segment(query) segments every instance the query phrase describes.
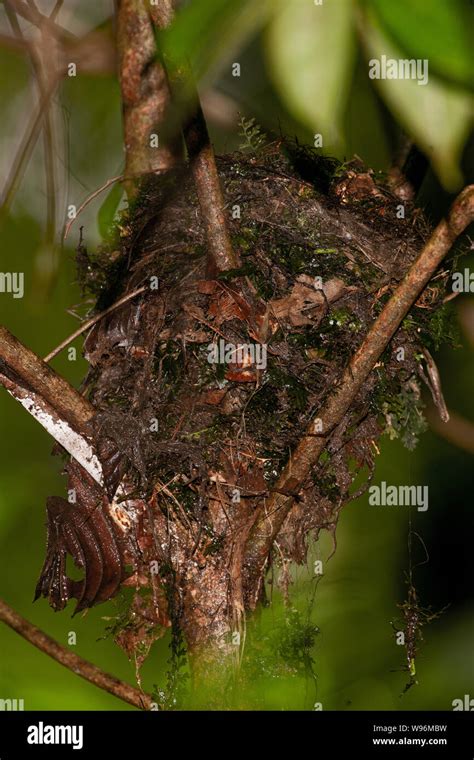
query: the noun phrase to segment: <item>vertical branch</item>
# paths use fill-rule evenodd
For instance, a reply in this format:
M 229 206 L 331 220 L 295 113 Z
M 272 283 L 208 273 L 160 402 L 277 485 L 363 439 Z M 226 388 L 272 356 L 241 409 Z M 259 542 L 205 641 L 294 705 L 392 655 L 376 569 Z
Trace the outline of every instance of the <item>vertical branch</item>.
M 144 0 L 117 0 L 117 43 L 119 63 L 119 77 L 123 104 L 124 136 L 126 156 L 125 176 L 137 178 L 144 174 L 168 170 L 175 164 L 178 153 L 177 142 L 171 138 L 167 140 L 160 130 L 169 107 L 170 93 L 166 74 L 156 55 L 156 47 L 151 8 Z M 132 179 L 126 187 L 129 197 L 133 198 L 136 193 L 136 183 Z M 167 14 L 155 15 L 158 21 L 167 21 Z
M 36 77 L 40 100 L 46 98 L 48 85 L 54 81 L 57 75 L 57 68 L 55 60 L 51 53 L 54 48 L 56 41 L 50 27 L 42 22 L 40 27 L 42 38 L 41 45 L 36 46 L 32 43 L 28 43 L 24 37 L 15 12 L 8 1 L 4 1 L 5 11 L 16 37 L 25 43 L 29 54 Z M 47 210 L 46 233 L 46 242 L 53 246 L 56 230 L 56 190 L 54 152 L 54 141 L 53 122 L 50 107 L 47 107 L 44 114 L 44 156 L 46 187 Z M 57 2 L 49 18 L 53 21 L 62 4 L 62 0 Z M 45 56 L 46 49 L 50 55 Z
M 162 0 L 156 5 L 145 7 L 145 0 L 118 0 L 118 16 L 117 33 L 121 90 L 123 99 L 126 162 L 125 175 L 134 177 L 149 172 L 166 170 L 172 167 L 178 155 L 175 121 L 171 113 L 171 95 L 166 72 L 158 57 L 153 26 L 164 30 L 173 20 L 173 0 Z M 191 117 L 185 120 L 183 131 L 202 215 L 208 247 L 207 271 L 209 276 L 240 266 L 239 258 L 233 250 L 225 214 L 224 203 L 213 150 L 197 93 L 193 85 L 190 66 L 169 61 L 168 75 L 171 81 L 172 96 L 180 103 L 184 112 L 189 113 L 188 98 L 195 104 Z M 150 136 L 160 128 L 160 148 L 150 147 Z M 134 186 L 126 188 L 132 198 L 135 193 Z
M 207 264 L 208 276 L 213 277 L 216 273 L 238 268 L 240 264 L 239 258 L 233 249 L 224 208 L 224 202 L 213 150 L 202 109 L 198 101 L 195 112 L 184 128 L 184 134 L 203 220 L 208 247 Z
M 43 124 L 43 120 L 58 85 L 58 78 L 50 83 L 48 87 L 40 99 L 35 114 L 27 128 L 21 142 L 5 185 L 0 202 L 0 219 L 4 218 L 8 212 L 23 175 L 36 143 Z

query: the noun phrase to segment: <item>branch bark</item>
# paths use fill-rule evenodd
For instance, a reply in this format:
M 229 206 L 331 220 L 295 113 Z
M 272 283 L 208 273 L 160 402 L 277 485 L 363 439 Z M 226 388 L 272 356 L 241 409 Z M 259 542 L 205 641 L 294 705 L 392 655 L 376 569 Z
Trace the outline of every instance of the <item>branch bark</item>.
M 4 327 L 0 325 L 0 382 L 53 437 L 62 446 L 81 464 L 98 483 L 102 484 L 102 468 L 87 437 L 88 424 L 95 412 L 93 406 L 33 352 L 25 346 Z
M 240 266 L 240 260 L 233 248 L 224 209 L 224 202 L 213 149 L 209 136 L 205 119 L 196 93 L 197 106 L 195 112 L 184 128 L 184 134 L 203 220 L 208 247 L 207 266 L 208 276 L 212 278 L 219 272 L 235 269 Z
M 138 690 L 130 685 L 105 672 L 95 665 L 68 650 L 52 638 L 17 613 L 0 598 L 0 620 L 30 643 L 66 668 L 99 688 L 128 703 L 139 709 L 150 710 L 153 705 L 151 696 Z
M 175 115 L 171 114 L 171 99 L 178 103 L 178 110 L 189 115 L 189 100 L 193 105 L 191 115 L 184 120 L 183 131 L 202 215 L 208 246 L 207 266 L 208 276 L 213 277 L 219 272 L 240 267 L 240 261 L 232 246 L 224 209 L 224 202 L 212 145 L 189 65 L 183 62 L 167 61 L 167 71 L 158 59 L 153 24 L 159 29 L 164 29 L 172 22 L 174 11 L 173 0 L 161 0 L 158 4 L 146 9 L 143 0 L 119 0 L 117 33 L 121 90 L 123 100 L 125 143 L 127 156 L 125 174 L 136 176 L 153 171 L 164 171 L 170 169 L 180 156 L 176 136 L 179 130 Z M 164 147 L 158 149 L 149 148 L 150 134 L 160 128 Z M 130 198 L 135 197 L 136 187 L 129 183 L 127 190 Z
M 437 268 L 458 236 L 474 219 L 474 184 L 465 188 L 455 200 L 446 219 L 441 221 L 400 284 L 382 311 L 349 363 L 336 389 L 310 424 L 304 436 L 290 457 L 288 463 L 274 486 L 274 493 L 258 513 L 247 547 L 247 571 L 253 579 L 262 575 L 270 549 L 293 504 L 294 494 L 298 493 L 321 454 L 333 430 L 342 420 L 360 389 L 406 315 L 434 274 Z M 318 432 L 320 424 L 321 419 L 323 432 Z M 257 604 L 257 597 L 250 604 Z
M 167 139 L 161 131 L 170 102 L 170 93 L 167 77 L 163 67 L 157 58 L 153 19 L 158 23 L 168 23 L 167 14 L 159 15 L 155 13 L 152 20 L 151 12 L 144 0 L 117 0 L 117 43 L 119 62 L 119 76 L 122 95 L 126 157 L 125 176 L 139 177 L 148 173 L 169 170 L 180 156 L 179 146 L 175 138 Z M 130 179 L 125 185 L 130 198 L 136 197 L 137 183 Z M 151 140 L 153 133 L 158 136 L 158 146 L 153 147 Z

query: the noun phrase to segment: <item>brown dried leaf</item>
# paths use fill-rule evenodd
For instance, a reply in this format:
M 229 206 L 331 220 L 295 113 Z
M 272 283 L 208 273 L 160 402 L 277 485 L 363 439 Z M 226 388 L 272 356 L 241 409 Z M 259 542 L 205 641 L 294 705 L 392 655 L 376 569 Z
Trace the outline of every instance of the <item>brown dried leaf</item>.
M 331 303 L 338 300 L 346 291 L 345 283 L 337 278 L 332 279 L 323 284 L 323 292 L 314 287 L 314 280 L 306 275 L 301 275 L 297 279 L 289 295 L 283 298 L 274 300 L 270 302 L 274 316 L 280 320 L 286 320 L 295 326 L 300 326 L 314 323 L 318 324 L 324 313 L 326 302 Z

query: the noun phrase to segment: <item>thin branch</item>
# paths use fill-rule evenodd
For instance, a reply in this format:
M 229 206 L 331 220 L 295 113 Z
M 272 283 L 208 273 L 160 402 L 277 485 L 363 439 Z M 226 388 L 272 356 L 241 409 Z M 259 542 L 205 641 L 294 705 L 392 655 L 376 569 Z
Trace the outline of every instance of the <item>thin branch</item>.
M 217 273 L 238 268 L 241 264 L 238 254 L 233 250 L 228 224 L 222 190 L 217 169 L 213 148 L 190 65 L 186 60 L 173 60 L 168 54 L 166 64 L 171 90 L 178 112 L 184 114 L 183 132 L 202 216 L 207 243 L 207 275 L 214 278 Z M 168 0 L 161 0 L 162 28 L 170 23 L 173 16 L 172 3 Z
M 397 144 L 390 169 L 387 176 L 389 186 L 394 194 L 401 199 L 409 201 L 414 199 L 416 191 L 406 174 L 407 160 L 414 145 L 404 131 L 400 130 L 398 135 Z
M 359 391 L 404 318 L 432 277 L 457 238 L 474 219 L 474 184 L 463 190 L 452 205 L 447 219 L 441 221 L 374 323 L 346 368 L 336 389 L 308 427 L 305 435 L 296 448 L 274 487 L 278 492 L 273 494 L 258 514 L 247 547 L 247 566 L 251 574 L 260 577 L 263 571 L 271 547 L 293 504 L 294 494 L 298 493 L 325 447 L 331 433 L 342 420 Z M 323 433 L 319 432 L 321 422 Z
M 79 676 L 101 689 L 111 694 L 121 700 L 139 709 L 150 710 L 153 706 L 152 697 L 144 693 L 100 669 L 100 668 L 70 651 L 21 616 L 0 598 L 0 620 L 38 649 L 75 674 Z
M 76 216 L 69 220 L 65 227 L 64 231 L 63 240 L 65 241 L 74 222 L 77 218 L 88 205 L 100 194 L 111 185 L 124 179 L 124 175 L 119 175 L 119 176 L 108 179 L 104 184 L 87 197 L 87 198 L 79 207 L 76 212 Z
M 47 209 L 46 234 L 46 243 L 54 245 L 56 212 L 56 190 L 54 156 L 53 146 L 54 142 L 53 124 L 49 105 L 44 112 L 44 144 Z M 18 39 L 26 43 L 28 52 L 36 77 L 40 101 L 47 97 L 48 70 L 47 69 L 48 63 L 43 56 L 39 56 L 34 46 L 25 39 L 16 15 L 9 1 L 5 0 L 4 4 L 6 13 L 14 32 Z M 43 49 L 47 48 L 46 38 L 50 31 L 43 25 L 41 29 L 43 40 Z M 54 18 L 61 6 L 61 2 L 57 2 L 49 19 Z
M 205 229 L 208 251 L 208 276 L 213 277 L 216 273 L 238 268 L 240 264 L 239 257 L 233 249 L 224 208 L 224 201 L 214 154 L 202 109 L 199 100 L 195 112 L 191 118 L 185 126 L 184 134 Z
M 429 406 L 426 411 L 426 416 L 432 430 L 439 435 L 454 445 L 474 455 L 474 424 L 461 416 L 451 411 L 447 423 L 441 420 L 437 410 L 434 406 Z
M 22 178 L 25 169 L 37 141 L 42 125 L 43 118 L 49 107 L 52 98 L 57 88 L 59 79 L 52 81 L 39 101 L 36 113 L 25 133 L 14 161 L 10 172 L 2 198 L 0 206 L 0 219 L 2 219 L 8 211 Z
M 179 156 L 176 138 L 176 113 L 171 113 L 171 93 L 178 112 L 186 113 L 183 131 L 202 215 L 208 248 L 207 266 L 208 276 L 213 277 L 218 272 L 239 268 L 240 261 L 232 246 L 214 153 L 190 68 L 186 63 L 167 60 L 167 74 L 158 58 L 153 23 L 160 29 L 166 28 L 173 20 L 173 4 L 171 0 L 163 0 L 146 10 L 143 0 L 119 0 L 117 34 L 120 65 L 120 78 L 123 102 L 126 155 L 126 174 L 132 176 L 171 168 Z M 162 153 L 149 147 L 150 134 L 161 129 Z M 132 199 L 136 193 L 136 186 L 129 186 L 127 192 Z M 189 117 L 189 100 L 194 106 Z
M 116 309 L 136 296 L 144 292 L 147 288 L 146 286 L 142 286 L 125 295 L 106 309 L 85 322 L 74 332 L 64 340 L 44 358 L 44 362 L 49 362 L 74 340 L 94 325 L 103 318 Z
M 35 8 L 19 0 L 8 0 L 17 14 L 40 29 L 45 26 L 55 33 L 58 39 L 65 41 L 74 41 L 78 39 L 75 35 L 54 21 L 57 12 L 55 8 L 51 18 L 42 14 Z

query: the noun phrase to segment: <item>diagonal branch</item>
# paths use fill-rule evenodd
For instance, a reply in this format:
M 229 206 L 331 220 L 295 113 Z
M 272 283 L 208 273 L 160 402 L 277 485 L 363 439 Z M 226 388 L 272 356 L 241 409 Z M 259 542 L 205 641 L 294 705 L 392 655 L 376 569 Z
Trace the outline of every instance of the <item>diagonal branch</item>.
M 5 327 L 0 326 L 0 382 L 9 392 L 50 434 L 63 447 L 77 460 L 98 483 L 102 484 L 102 469 L 87 435 L 87 426 L 95 412 L 93 406 L 85 399 L 65 380 L 56 373 L 42 360 L 13 336 Z
M 325 447 L 329 437 L 334 429 L 342 420 L 359 391 L 404 318 L 432 277 L 456 239 L 474 219 L 474 185 L 470 185 L 463 190 L 452 205 L 447 219 L 440 222 L 423 248 L 418 258 L 412 265 L 373 325 L 346 368 L 336 390 L 328 399 L 308 428 L 305 435 L 296 448 L 274 487 L 274 492 L 264 507 L 259 510 L 247 547 L 249 573 L 255 577 L 261 577 L 271 547 L 293 504 L 294 496 L 301 488 Z M 320 433 L 320 420 L 324 432 Z
M 41 29 L 44 25 L 53 32 L 61 41 L 72 41 L 78 39 L 75 35 L 63 27 L 56 23 L 55 19 L 57 12 L 55 8 L 50 17 L 44 15 L 35 8 L 32 4 L 28 4 L 20 0 L 8 0 L 17 14 L 32 24 Z
M 44 357 L 45 363 L 49 362 L 74 340 L 86 331 L 92 327 L 98 322 L 121 306 L 145 291 L 148 286 L 142 286 L 126 294 L 110 306 L 81 324 L 81 326 L 65 339 L 55 348 Z
M 447 422 L 443 422 L 440 418 L 438 411 L 435 406 L 429 405 L 425 412 L 428 421 L 432 430 L 450 443 L 474 455 L 474 424 L 460 415 L 451 411 Z
M 35 146 L 42 127 L 44 118 L 59 84 L 59 79 L 57 78 L 48 85 L 44 91 L 39 100 L 36 111 L 23 137 L 16 155 L 0 201 L 0 220 L 7 214 Z
M 139 709 L 148 710 L 152 708 L 153 704 L 151 696 L 138 690 L 130 685 L 105 672 L 95 665 L 68 650 L 52 638 L 18 614 L 0 598 L 0 620 L 38 649 L 46 654 L 72 672 L 107 692 Z

